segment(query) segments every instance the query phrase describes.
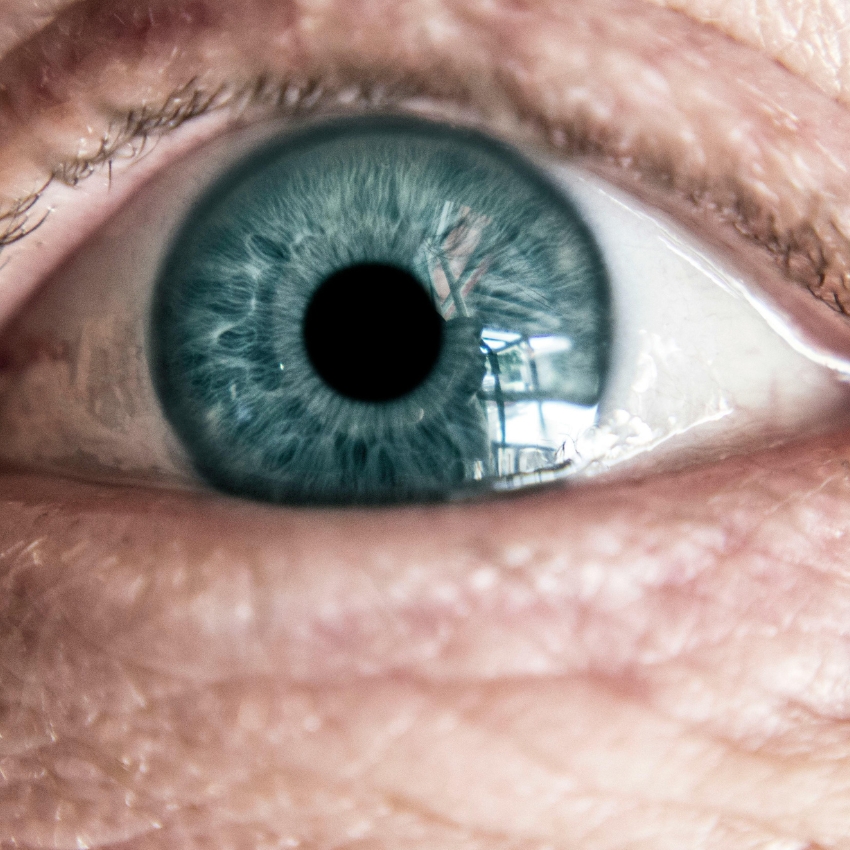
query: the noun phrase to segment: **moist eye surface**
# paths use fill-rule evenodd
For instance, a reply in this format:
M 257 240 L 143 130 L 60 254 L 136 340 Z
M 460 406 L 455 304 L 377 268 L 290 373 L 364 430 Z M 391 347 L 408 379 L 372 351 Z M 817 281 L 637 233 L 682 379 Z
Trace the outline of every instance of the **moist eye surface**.
M 519 154 L 481 134 L 410 118 L 373 117 L 329 122 L 276 138 L 225 174 L 189 214 L 163 263 L 154 294 L 149 330 L 151 372 L 162 408 L 199 472 L 220 490 L 276 502 L 346 504 L 436 500 L 472 491 L 550 481 L 565 464 L 565 448 L 594 424 L 607 370 L 612 328 L 607 276 L 595 242 L 570 200 Z

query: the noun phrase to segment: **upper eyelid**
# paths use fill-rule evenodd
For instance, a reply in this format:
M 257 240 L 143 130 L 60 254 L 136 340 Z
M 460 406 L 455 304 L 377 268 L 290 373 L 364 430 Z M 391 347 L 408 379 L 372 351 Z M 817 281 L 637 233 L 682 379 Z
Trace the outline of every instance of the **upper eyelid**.
M 843 313 L 850 299 L 844 288 L 850 261 L 850 245 L 840 225 L 850 214 L 839 201 L 844 193 L 831 186 L 832 199 L 811 189 L 790 202 L 792 221 L 783 221 L 734 170 L 741 171 L 742 162 L 730 163 L 726 174 L 684 174 L 682 164 L 652 137 L 626 142 L 614 127 L 601 127 L 583 102 L 564 114 L 543 115 L 520 80 L 500 80 L 494 72 L 488 96 L 498 93 L 538 131 L 537 138 L 573 153 L 591 153 L 614 165 L 625 181 L 636 178 L 651 187 L 672 187 L 678 201 L 683 200 L 700 214 L 716 214 L 766 248 L 787 274 Z M 210 26 L 218 0 L 151 3 L 165 15 L 150 28 L 156 37 L 138 38 L 144 28 L 132 20 L 133 0 L 108 3 L 96 0 L 71 7 L 44 31 L 0 62 L 0 133 L 16 139 L 19 150 L 25 123 L 36 141 L 39 110 L 60 102 L 74 103 L 71 83 L 84 86 L 76 102 L 80 103 L 99 81 L 84 60 L 62 80 L 51 63 L 65 45 L 56 30 L 90 42 L 102 52 L 104 66 L 118 45 L 131 43 L 143 58 L 155 58 L 155 49 L 169 44 L 169 28 L 182 37 Z M 104 127 L 87 141 L 91 150 L 55 160 L 46 177 L 73 184 L 125 146 L 137 144 L 151 134 L 164 132 L 213 107 L 231 104 L 248 105 L 253 97 L 272 102 L 291 80 L 310 81 L 310 75 L 296 73 L 289 77 L 265 72 L 234 86 L 214 85 L 197 77 L 184 81 L 159 104 L 117 109 L 104 118 Z M 621 15 L 631 14 L 643 27 L 644 42 L 655 36 L 669 51 L 680 35 L 684 50 L 700 49 L 703 60 L 736 57 L 732 50 L 744 51 L 715 33 L 695 27 L 680 14 L 648 7 L 638 0 L 605 0 L 591 4 L 578 1 L 570 12 L 584 15 L 584 24 L 604 21 L 607 5 Z M 823 176 L 844 189 L 840 146 L 834 143 L 844 128 L 850 136 L 850 118 L 841 107 L 822 97 L 809 117 L 833 119 L 818 122 L 832 137 L 819 139 L 820 150 L 807 151 L 806 169 L 820 168 Z M 3 176 L 18 173 L 0 153 L 0 196 L 9 199 L 0 209 L 0 244 L 20 240 L 39 219 L 38 201 L 42 186 L 35 180 L 35 189 L 19 197 L 3 192 Z M 782 122 L 806 124 L 787 107 L 781 91 L 773 103 L 758 103 L 762 132 L 773 130 L 782 137 Z M 131 11 L 127 20 L 108 16 L 113 37 L 106 44 L 101 30 L 81 27 L 81 19 L 92 24 L 93 10 L 118 9 L 122 4 Z M 485 20 L 462 20 L 463 25 L 480 27 L 483 41 L 499 41 L 499 31 L 487 32 Z M 440 87 L 456 88 L 457 99 L 476 98 L 459 77 Z M 818 222 L 797 215 L 796 207 L 813 210 L 821 216 Z M 773 81 L 800 87 L 792 95 L 806 94 L 805 84 L 780 78 Z M 358 77 L 358 72 L 337 79 L 339 89 Z M 761 73 L 786 74 L 767 61 Z M 74 45 L 75 57 L 86 57 L 86 43 Z M 375 77 L 365 65 L 359 73 L 365 80 Z M 399 71 L 398 82 L 402 89 L 411 82 Z M 46 88 L 33 76 L 40 74 L 51 82 Z M 510 22 L 510 11 L 503 9 L 502 26 Z M 639 66 L 642 70 L 664 72 L 658 67 Z M 652 45 L 642 44 L 643 54 L 648 54 Z M 250 11 L 250 0 L 240 6 Z M 782 143 L 788 145 L 786 126 Z M 626 133 L 638 134 L 633 126 Z
M 850 64 L 846 60 L 850 53 L 850 8 L 840 0 L 824 0 L 816 3 L 779 0 L 769 3 L 730 3 L 726 0 L 703 0 L 697 4 L 689 0 L 649 0 L 657 5 L 685 12 L 695 19 L 719 29 L 731 37 L 765 53 L 779 63 L 846 105 L 850 103 Z

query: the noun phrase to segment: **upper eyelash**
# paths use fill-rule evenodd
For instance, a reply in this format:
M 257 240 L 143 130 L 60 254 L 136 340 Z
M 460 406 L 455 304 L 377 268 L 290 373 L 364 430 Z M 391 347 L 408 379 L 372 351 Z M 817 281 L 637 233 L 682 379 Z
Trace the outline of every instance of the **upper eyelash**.
M 71 159 L 54 166 L 50 176 L 38 190 L 17 200 L 5 209 L 0 209 L 0 250 L 23 239 L 41 226 L 50 214 L 50 209 L 43 211 L 34 222 L 31 215 L 46 190 L 56 181 L 68 186 L 75 186 L 90 175 L 99 167 L 119 157 L 133 159 L 143 155 L 150 140 L 178 129 L 186 122 L 214 111 L 232 107 L 248 108 L 262 103 L 274 109 L 280 117 L 303 116 L 318 109 L 324 101 L 333 101 L 340 105 L 340 95 L 347 95 L 353 88 L 328 89 L 318 82 L 274 82 L 266 75 L 258 77 L 252 84 L 235 89 L 223 86 L 208 92 L 193 79 L 170 94 L 158 108 L 143 107 L 126 113 L 120 120 L 113 121 L 94 155 Z M 354 98 L 345 97 L 345 105 L 350 107 L 358 103 L 376 108 L 391 106 L 403 93 L 374 86 Z
M 392 86 L 370 80 L 328 86 L 324 79 L 278 79 L 262 74 L 247 84 L 206 90 L 195 78 L 176 89 L 157 108 L 143 107 L 129 111 L 111 123 L 95 154 L 58 163 L 42 187 L 0 211 L 0 250 L 31 235 L 50 216 L 50 209 L 36 212 L 44 191 L 55 181 L 72 187 L 115 158 L 134 159 L 142 155 L 151 139 L 168 134 L 190 120 L 220 109 L 233 108 L 236 114 L 260 106 L 280 117 L 306 116 L 325 107 L 371 109 L 397 108 L 406 98 L 426 96 L 426 83 L 413 85 L 408 81 L 395 81 Z M 848 315 L 848 307 L 840 300 L 836 287 L 829 283 L 831 268 L 823 242 L 813 228 L 802 225 L 779 232 L 769 213 L 752 200 L 743 186 L 733 186 L 733 200 L 720 206 L 714 199 L 711 185 L 678 187 L 676 165 L 651 151 L 638 151 L 628 157 L 612 153 L 605 141 L 577 116 L 569 125 L 544 121 L 539 115 L 516 108 L 515 117 L 541 147 L 560 156 L 597 157 L 620 170 L 637 174 L 642 182 L 677 194 L 696 211 L 709 209 L 718 219 L 767 252 L 786 277 L 803 286 L 838 313 Z M 471 106 L 458 91 L 453 100 L 461 108 Z
M 101 140 L 97 153 L 90 157 L 69 160 L 54 167 L 50 176 L 41 188 L 27 196 L 18 200 L 8 208 L 0 212 L 0 249 L 23 239 L 44 223 L 51 212 L 48 208 L 34 224 L 31 220 L 31 213 L 46 190 L 55 180 L 72 187 L 92 174 L 96 168 L 111 161 L 126 149 L 131 159 L 142 155 L 150 138 L 156 134 L 162 134 L 175 130 L 186 122 L 227 104 L 223 89 L 209 93 L 196 86 L 194 79 L 171 94 L 161 107 L 152 110 L 145 108 L 127 113 L 123 120 L 113 124 Z
M 19 241 L 35 231 L 46 221 L 50 214 L 50 210 L 45 210 L 35 222 L 31 221 L 31 213 L 52 181 L 50 177 L 39 190 L 17 201 L 8 208 L 0 213 L 0 251 L 5 247 Z

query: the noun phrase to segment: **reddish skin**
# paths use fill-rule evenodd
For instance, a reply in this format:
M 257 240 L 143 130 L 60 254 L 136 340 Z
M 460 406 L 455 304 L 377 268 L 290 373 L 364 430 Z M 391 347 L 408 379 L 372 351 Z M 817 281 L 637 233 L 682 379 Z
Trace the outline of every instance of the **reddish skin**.
M 124 850 L 258 848 L 467 848 L 481 850 L 717 848 L 850 848 L 850 625 L 846 537 L 850 531 L 849 431 L 676 474 L 477 504 L 377 512 L 279 510 L 217 497 L 85 484 L 6 472 L 0 479 L 0 849 L 101 846 Z M 842 152 L 837 146 L 823 196 L 840 198 Z M 154 37 L 146 25 L 129 30 L 144 53 Z M 37 120 L 10 126 L 22 149 Z M 839 110 L 844 108 L 818 100 L 800 110 Z M 0 152 L 7 167 L 17 162 L 12 145 Z

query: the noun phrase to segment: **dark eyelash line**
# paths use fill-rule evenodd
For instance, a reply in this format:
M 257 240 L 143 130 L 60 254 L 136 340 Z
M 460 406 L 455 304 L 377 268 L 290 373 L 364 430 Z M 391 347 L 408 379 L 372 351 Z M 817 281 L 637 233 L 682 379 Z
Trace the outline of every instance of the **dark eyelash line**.
M 43 194 L 53 181 L 50 177 L 39 190 L 15 202 L 6 210 L 0 213 L 0 251 L 5 247 L 19 241 L 34 232 L 45 223 L 50 214 L 50 210 L 45 210 L 36 221 L 30 221 L 30 214 L 41 199 Z

